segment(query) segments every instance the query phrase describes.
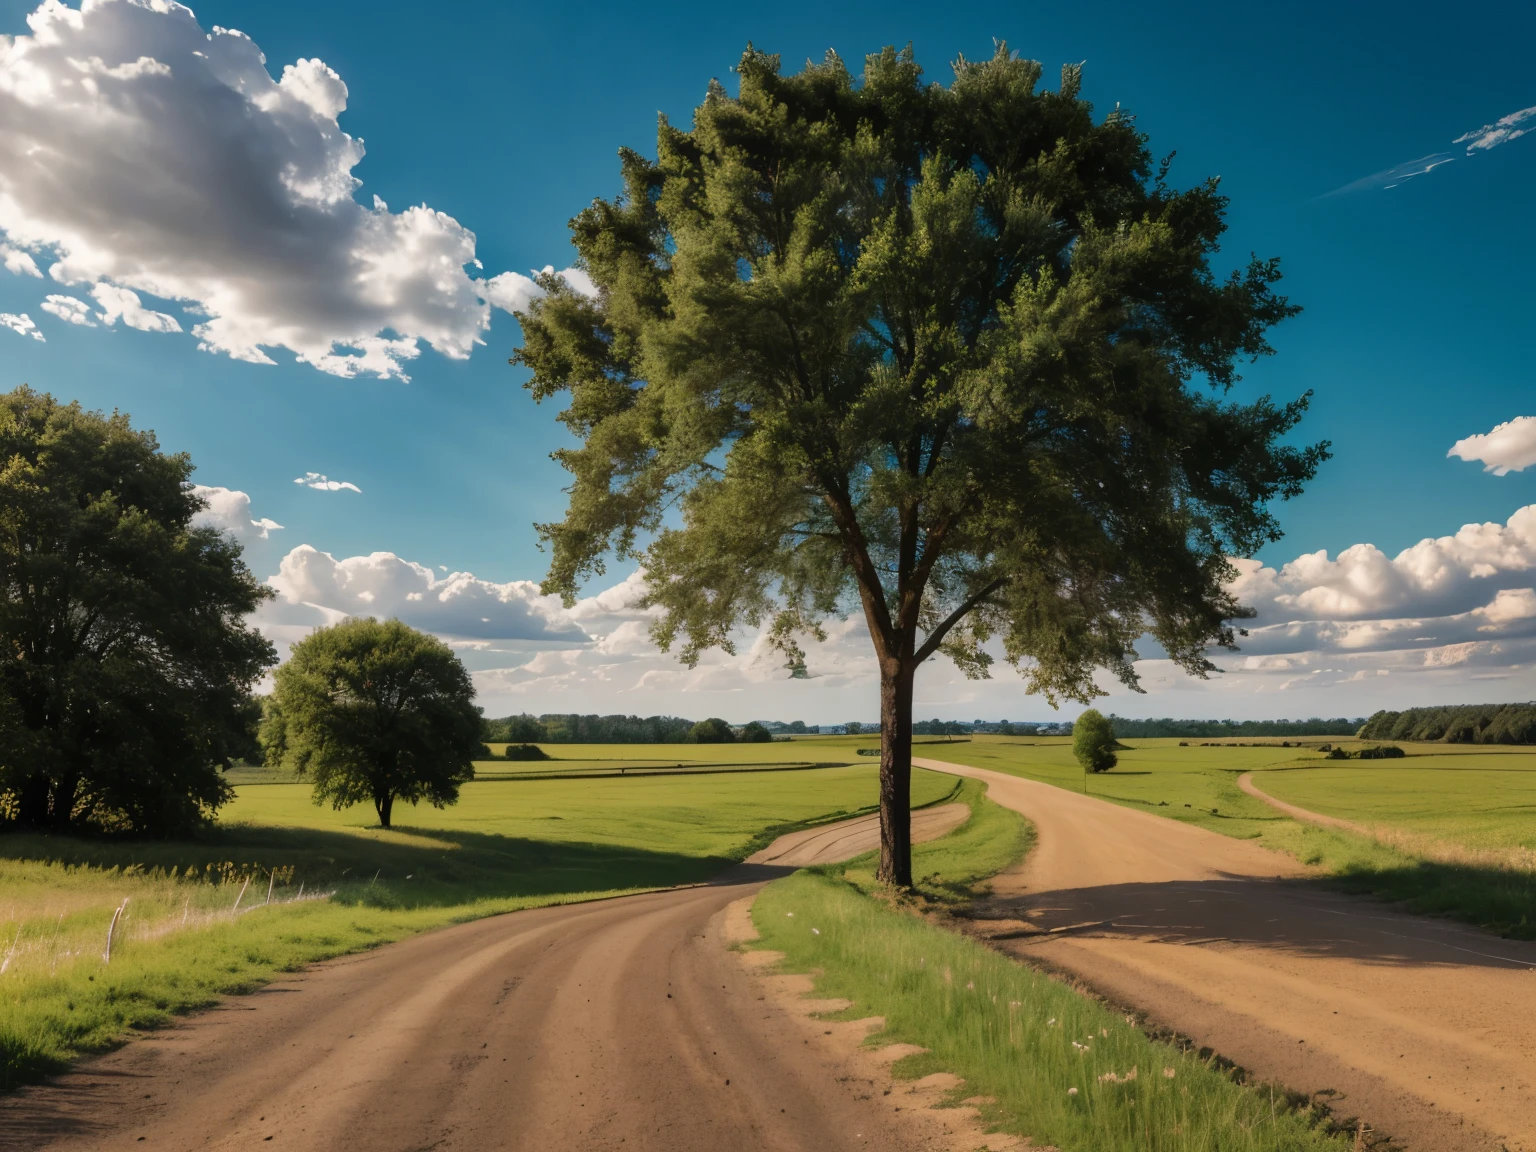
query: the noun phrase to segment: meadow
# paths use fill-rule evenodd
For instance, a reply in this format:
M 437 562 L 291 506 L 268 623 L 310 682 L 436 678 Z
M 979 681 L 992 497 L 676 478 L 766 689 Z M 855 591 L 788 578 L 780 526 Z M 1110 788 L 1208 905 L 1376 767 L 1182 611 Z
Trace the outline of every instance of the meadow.
M 69 838 L 12 833 L 0 834 L 0 1087 L 16 1086 L 123 1035 L 308 963 L 456 921 L 525 908 L 701 881 L 790 829 L 867 811 L 876 803 L 876 766 L 868 762 L 813 770 L 605 779 L 475 781 L 453 807 L 402 809 L 389 832 L 377 827 L 370 807 L 335 811 L 312 804 L 307 785 L 280 782 L 243 784 L 216 824 L 196 840 L 173 843 Z M 955 790 L 954 779 L 922 772 L 914 780 L 914 804 L 938 801 Z M 110 961 L 103 958 L 114 917 Z

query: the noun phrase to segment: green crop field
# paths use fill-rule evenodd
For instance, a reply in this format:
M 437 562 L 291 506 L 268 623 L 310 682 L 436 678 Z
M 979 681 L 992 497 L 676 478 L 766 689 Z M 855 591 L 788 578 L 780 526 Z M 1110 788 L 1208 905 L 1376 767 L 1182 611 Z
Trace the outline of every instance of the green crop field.
M 314 806 L 303 784 L 245 784 L 208 834 L 193 842 L 131 842 L 7 834 L 0 837 L 0 1088 L 31 1079 L 122 1034 L 314 960 L 373 945 L 442 924 L 521 908 L 703 880 L 784 829 L 868 809 L 876 802 L 876 766 L 868 763 L 806 771 L 603 779 L 471 782 L 453 808 L 397 809 L 397 827 L 383 832 L 366 805 L 339 812 Z M 922 772 L 914 778 L 914 803 L 943 799 L 956 785 L 950 777 Z M 102 959 L 113 914 L 119 914 L 109 963 Z

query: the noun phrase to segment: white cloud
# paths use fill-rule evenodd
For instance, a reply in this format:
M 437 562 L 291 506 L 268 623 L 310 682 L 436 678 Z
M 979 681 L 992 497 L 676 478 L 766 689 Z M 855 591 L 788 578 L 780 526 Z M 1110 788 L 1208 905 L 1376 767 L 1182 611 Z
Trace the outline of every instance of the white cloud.
M 543 295 L 543 290 L 534 278 L 515 272 L 508 271 L 484 281 L 485 296 L 490 304 L 509 313 L 524 311 L 533 300 Z M 597 287 L 585 271 L 576 267 L 570 267 L 558 272 L 559 276 L 575 291 L 590 298 L 598 296 Z M 549 265 L 534 275 L 555 275 L 553 266 Z
M 1485 463 L 1485 471 L 1501 476 L 1536 465 L 1536 417 L 1522 416 L 1496 426 L 1488 433 L 1473 435 L 1457 441 L 1448 451 L 1447 456 Z
M 178 331 L 175 317 L 143 307 L 136 293 L 179 303 L 198 318 L 192 330 L 203 350 L 268 365 L 279 348 L 332 375 L 406 378 L 404 368 L 425 343 L 449 358 L 467 358 L 489 323 L 487 296 L 504 294 L 475 278 L 475 236 L 453 218 L 422 203 L 394 213 L 375 196 L 368 207 L 354 198 L 361 183 L 352 175 L 365 147 L 338 125 L 349 95 L 340 75 L 318 59 L 300 59 L 273 77 L 258 46 L 244 34 L 216 27 L 205 33 L 189 8 L 164 0 L 84 0 L 79 9 L 46 0 L 27 18 L 31 34 L 0 38 L 0 257 L 13 274 L 37 275 L 40 258 L 58 283 L 91 287 L 108 319 L 155 331 Z M 88 323 L 79 301 L 50 296 L 50 312 L 74 323 Z
M 308 472 L 302 477 L 297 478 L 292 482 L 313 489 L 327 491 L 349 490 L 361 494 L 362 490 L 355 483 L 331 480 L 323 474 L 312 472 Z
M 1471 157 L 1517 139 L 1531 131 L 1536 125 L 1524 126 L 1536 116 L 1536 105 L 1506 115 L 1496 121 L 1458 136 L 1451 143 L 1465 145 L 1464 157 Z M 1458 158 L 1454 152 L 1439 152 L 1405 162 L 1355 181 L 1326 194 L 1331 196 L 1374 188 L 1391 189 L 1413 178 L 1424 175 Z
M 1452 143 L 1465 143 L 1468 155 L 1488 150 L 1519 138 L 1532 130 L 1531 126 L 1521 127 L 1536 116 L 1536 105 L 1509 114 L 1492 123 L 1464 134 Z
M 104 282 L 95 285 L 90 292 L 102 310 L 98 317 L 104 324 L 111 326 L 120 319 L 129 327 L 148 332 L 179 333 L 182 329 L 178 321 L 172 316 L 144 308 L 138 294 L 132 290 L 118 287 Z
M 199 527 L 210 526 L 230 534 L 243 544 L 255 540 L 268 540 L 271 532 L 284 529 L 282 525 L 269 518 L 256 518 L 251 515 L 251 500 L 247 493 L 218 486 L 192 485 L 192 492 L 206 501 L 206 508 L 194 517 L 194 524 Z
M 396 617 L 415 627 L 455 639 L 476 640 L 589 642 L 590 636 L 562 610 L 558 598 L 542 596 L 531 580 L 496 584 L 459 571 L 437 578 L 430 569 L 385 551 L 340 559 L 304 544 L 283 556 L 278 573 L 269 580 L 287 606 L 302 606 L 316 610 L 327 620 L 349 615 Z
M 45 337 L 28 314 L 0 313 L 0 327 L 8 328 L 22 336 L 30 336 L 36 340 L 45 342 Z
M 71 324 L 88 327 L 96 327 L 95 323 L 92 319 L 89 306 L 76 298 L 64 295 L 52 294 L 47 296 L 41 305 L 41 309 Z
M 27 275 L 41 278 L 41 273 L 30 254 L 0 242 L 0 264 L 8 271 L 17 275 Z

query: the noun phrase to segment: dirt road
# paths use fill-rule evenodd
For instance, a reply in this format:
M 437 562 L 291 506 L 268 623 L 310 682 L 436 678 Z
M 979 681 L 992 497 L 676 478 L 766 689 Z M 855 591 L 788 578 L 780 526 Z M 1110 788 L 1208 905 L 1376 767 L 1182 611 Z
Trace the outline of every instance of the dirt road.
M 1336 1090 L 1336 1113 L 1359 1116 L 1417 1152 L 1536 1150 L 1536 945 L 1507 941 L 1444 922 L 1392 913 L 1378 904 L 1325 891 L 1291 858 L 1179 822 L 1001 773 L 916 759 L 916 765 L 987 781 L 991 798 L 1028 816 L 1038 828 L 1039 844 L 1022 867 L 999 878 L 988 911 L 1003 929 L 1082 927 L 1050 936 L 1025 936 L 1005 944 L 1010 950 L 1068 971 L 1121 1004 L 1136 1008 L 1264 1077 L 1303 1091 Z
M 613 900 L 527 911 L 464 924 L 328 963 L 134 1042 L 48 1084 L 0 1101 L 0 1149 L 283 1149 L 301 1152 L 450 1150 L 687 1152 L 936 1148 L 930 1129 L 856 1089 L 837 1060 L 808 1043 L 802 1022 L 762 995 L 720 936 L 724 909 L 768 880 L 802 864 L 846 858 L 878 844 L 878 824 L 870 818 L 788 836 L 712 884 Z M 925 839 L 948 831 L 966 816 L 963 804 L 914 813 L 914 831 Z

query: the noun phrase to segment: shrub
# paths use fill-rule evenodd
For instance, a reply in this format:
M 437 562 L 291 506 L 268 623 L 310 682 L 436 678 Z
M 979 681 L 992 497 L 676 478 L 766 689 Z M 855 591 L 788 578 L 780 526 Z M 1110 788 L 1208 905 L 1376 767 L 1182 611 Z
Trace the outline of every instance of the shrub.
M 1074 723 L 1073 738 L 1073 754 L 1086 771 L 1103 772 L 1113 768 L 1118 761 L 1114 750 L 1119 746 L 1116 741 L 1110 721 L 1096 709 L 1089 709 L 1080 715 Z

